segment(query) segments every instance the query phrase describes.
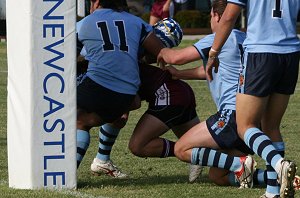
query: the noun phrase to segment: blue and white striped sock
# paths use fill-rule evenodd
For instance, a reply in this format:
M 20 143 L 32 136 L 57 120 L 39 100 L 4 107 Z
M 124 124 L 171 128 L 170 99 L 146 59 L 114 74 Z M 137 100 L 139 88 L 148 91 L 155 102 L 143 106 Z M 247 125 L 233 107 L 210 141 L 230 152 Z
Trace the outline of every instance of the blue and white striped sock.
M 280 186 L 278 182 L 277 181 L 277 174 L 276 172 L 271 165 L 267 162 L 266 161 L 267 181 L 266 196 L 270 197 L 274 197 L 275 195 L 279 195 L 280 193 Z M 284 156 L 285 145 L 284 142 L 273 142 L 273 144 L 276 149 L 281 155 L 283 158 Z
M 90 136 L 89 132 L 83 130 L 77 129 L 77 137 L 76 135 L 77 143 L 77 152 L 76 156 L 77 162 L 77 168 L 78 168 L 89 146 L 90 142 Z
M 267 162 L 275 169 L 277 173 L 280 171 L 281 163 L 283 159 L 274 146 L 272 142 L 267 135 L 266 135 L 261 131 L 257 128 L 248 128 L 244 135 L 244 140 L 247 145 L 251 149 L 258 155 Z
M 229 155 L 213 149 L 207 148 L 193 148 L 192 151 L 191 163 L 194 164 L 198 164 L 204 166 L 221 168 L 235 172 L 240 170 L 242 166 L 241 165 L 240 158 L 238 157 L 229 156 Z
M 120 131 L 120 129 L 118 128 L 116 128 L 109 124 L 105 124 L 101 126 L 99 132 L 99 144 L 97 156 L 95 157 L 103 161 L 107 161 L 110 160 L 110 155 L 111 151 L 116 139 L 117 138 Z

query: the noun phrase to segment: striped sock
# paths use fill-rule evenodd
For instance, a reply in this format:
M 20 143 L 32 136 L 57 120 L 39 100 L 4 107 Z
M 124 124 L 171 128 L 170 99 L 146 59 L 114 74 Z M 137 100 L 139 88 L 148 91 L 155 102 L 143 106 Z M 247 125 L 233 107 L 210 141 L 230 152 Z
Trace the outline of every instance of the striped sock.
M 256 169 L 254 173 L 253 174 L 253 184 L 256 185 L 263 187 L 266 187 L 267 181 L 267 171 L 262 169 Z
M 89 132 L 78 129 L 77 130 L 77 137 L 76 135 L 77 141 L 77 152 L 76 156 L 77 162 L 77 168 L 78 168 L 88 148 L 90 143 L 90 136 Z
M 97 156 L 95 157 L 103 161 L 107 161 L 110 160 L 110 155 L 111 151 L 116 139 L 117 138 L 120 131 L 120 129 L 118 128 L 113 127 L 109 124 L 105 124 L 101 126 L 99 132 L 99 146 Z
M 282 156 L 281 156 L 273 145 L 271 140 L 270 140 L 268 136 L 267 136 L 257 128 L 248 128 L 244 135 L 244 140 L 247 145 L 250 148 L 258 155 L 267 162 L 275 169 L 277 173 L 279 173 L 281 165 L 282 160 L 283 160 Z
M 240 157 L 236 157 L 230 156 L 229 155 L 210 148 L 193 148 L 192 151 L 191 163 L 194 164 L 198 164 L 204 166 L 221 168 L 235 172 L 240 170 L 242 166 L 241 167 Z
M 274 197 L 275 195 L 279 195 L 280 191 L 280 186 L 278 182 L 277 181 L 277 174 L 276 172 L 271 165 L 267 162 L 266 161 L 267 181 L 266 196 L 270 197 Z M 273 142 L 273 144 L 276 149 L 281 155 L 283 157 L 284 157 L 284 153 L 285 147 L 284 142 Z

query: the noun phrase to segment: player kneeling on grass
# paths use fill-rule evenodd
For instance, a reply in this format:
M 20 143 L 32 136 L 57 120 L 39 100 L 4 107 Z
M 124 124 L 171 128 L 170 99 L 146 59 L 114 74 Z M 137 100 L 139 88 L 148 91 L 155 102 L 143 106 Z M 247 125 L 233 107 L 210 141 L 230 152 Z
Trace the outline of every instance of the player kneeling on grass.
M 209 88 L 214 101 L 217 107 L 218 112 L 210 117 L 204 122 L 197 125 L 191 129 L 180 138 L 175 145 L 175 153 L 178 158 L 184 161 L 199 165 L 212 167 L 209 172 L 209 176 L 217 185 L 239 185 L 243 188 L 248 188 L 255 184 L 262 186 L 268 184 L 266 189 L 276 189 L 276 184 L 266 176 L 274 175 L 268 167 L 268 171 L 254 168 L 256 162 L 249 156 L 244 156 L 249 153 L 253 153 L 238 136 L 235 115 L 236 92 L 238 85 L 239 71 L 241 63 L 242 51 L 241 45 L 246 37 L 244 33 L 235 30 L 230 35 L 228 40 L 222 49 L 219 55 L 220 64 L 218 73 L 213 73 L 214 81 L 208 81 Z M 208 53 L 214 38 L 214 34 L 207 36 L 198 42 L 193 46 L 178 50 L 166 49 L 161 50 L 158 59 L 161 63 L 182 64 L 201 59 L 205 62 L 208 60 Z M 203 67 L 179 71 L 173 67 L 166 67 L 172 74 L 174 78 L 187 79 L 205 79 L 206 75 Z M 226 0 L 216 0 L 212 2 L 211 21 L 211 26 L 213 33 L 218 26 L 221 16 L 226 6 Z M 280 151 L 284 150 L 284 142 L 274 142 L 273 145 Z M 297 175 L 294 180 L 294 188 L 299 190 L 299 178 Z M 230 155 L 220 152 L 220 148 L 230 154 Z M 241 155 L 243 157 L 234 157 Z
M 153 66 L 144 63 L 140 63 L 140 71 L 141 85 L 138 93 L 142 100 L 146 100 L 149 104 L 148 109 L 141 118 L 135 128 L 129 143 L 129 148 L 133 154 L 142 157 L 167 157 L 174 156 L 174 147 L 175 143 L 169 140 L 158 137 L 165 133 L 171 128 L 173 130 L 177 137 L 181 137 L 183 133 L 196 124 L 200 122 L 195 110 L 195 98 L 192 90 L 188 84 L 179 80 L 172 80 L 170 73 Z M 180 42 L 182 37 L 182 32 L 180 27 L 173 19 L 164 19 L 154 26 L 154 30 L 156 34 L 167 47 L 177 46 Z M 106 172 L 99 158 L 101 157 L 100 152 L 103 152 L 103 141 L 99 143 L 99 151 L 91 167 L 93 172 Z M 202 170 L 201 166 L 191 166 L 190 181 L 194 180 L 193 175 L 199 175 Z M 119 128 L 106 125 L 105 127 L 111 132 L 115 131 L 115 137 L 119 130 Z M 117 172 L 121 173 L 121 171 L 114 166 Z M 108 148 L 107 152 L 112 147 L 105 147 Z M 124 173 L 118 175 L 124 175 Z
M 177 136 L 180 137 L 187 130 L 199 122 L 195 109 L 195 99 L 192 89 L 184 82 L 177 80 L 172 80 L 171 76 L 168 72 L 152 66 L 144 64 L 140 64 L 140 76 L 142 84 L 139 91 L 142 97 L 150 103 L 149 107 L 153 107 L 147 111 L 141 119 L 131 139 L 130 148 L 137 155 L 160 157 L 174 156 L 174 142 L 159 138 L 160 135 L 165 133 L 169 128 L 173 128 Z M 110 160 L 110 153 L 121 128 L 125 125 L 128 116 L 123 115 L 123 117 L 113 123 L 102 125 L 99 134 L 99 148 L 96 156 L 91 165 L 91 169 L 94 174 L 105 174 L 113 177 L 122 178 L 127 176 Z M 167 47 L 177 46 L 180 42 L 182 38 L 182 31 L 179 25 L 173 19 L 165 19 L 154 26 L 154 30 L 156 34 Z M 199 175 L 202 170 L 200 166 L 191 166 L 191 175 Z M 151 121 L 150 131 L 140 131 L 142 126 L 149 128 L 148 121 Z M 154 108 L 162 108 L 156 114 L 152 116 L 155 110 Z M 145 154 L 144 147 L 149 151 Z M 191 176 L 189 180 L 195 180 Z M 167 92 L 168 86 L 171 91 Z M 152 146 L 150 149 L 145 146 Z M 157 122 L 153 126 L 153 121 Z M 82 156 L 78 161 L 82 161 Z M 135 141 L 135 146 L 132 145 Z

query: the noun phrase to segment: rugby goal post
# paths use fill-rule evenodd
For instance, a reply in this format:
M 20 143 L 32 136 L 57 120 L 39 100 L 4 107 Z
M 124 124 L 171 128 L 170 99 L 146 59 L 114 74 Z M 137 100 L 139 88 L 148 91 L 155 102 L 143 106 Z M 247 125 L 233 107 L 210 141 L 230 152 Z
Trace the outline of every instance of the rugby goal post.
M 7 34 L 8 74 L 7 121 L 8 166 L 9 180 L 9 187 L 23 189 L 34 189 L 47 188 L 51 189 L 76 188 L 77 183 L 76 178 L 76 61 L 76 38 L 75 34 L 76 12 L 76 0 L 7 0 L 6 5 Z

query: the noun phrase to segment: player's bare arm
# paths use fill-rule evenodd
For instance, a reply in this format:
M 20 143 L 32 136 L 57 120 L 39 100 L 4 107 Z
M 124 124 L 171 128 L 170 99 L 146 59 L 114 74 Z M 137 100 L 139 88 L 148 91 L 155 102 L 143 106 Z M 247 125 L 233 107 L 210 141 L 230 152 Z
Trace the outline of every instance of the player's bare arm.
M 201 58 L 198 52 L 195 47 L 191 46 L 181 49 L 172 49 L 166 48 L 162 49 L 158 56 L 157 61 L 159 63 L 164 63 L 168 64 L 181 65 L 191 62 L 201 59 Z
M 172 74 L 172 78 L 175 79 L 192 80 L 206 80 L 206 76 L 204 66 L 197 67 L 189 69 L 179 70 L 177 69 L 173 66 L 169 66 L 165 68 Z
M 222 28 L 217 30 L 214 42 L 209 53 L 209 56 L 206 68 L 206 74 L 207 78 L 209 81 L 213 80 L 212 73 L 213 68 L 215 68 L 213 72 L 217 72 L 219 64 L 218 55 L 222 47 L 226 41 L 231 32 L 240 13 L 242 8 L 240 6 L 233 4 L 229 3 L 226 8 L 219 23 Z

